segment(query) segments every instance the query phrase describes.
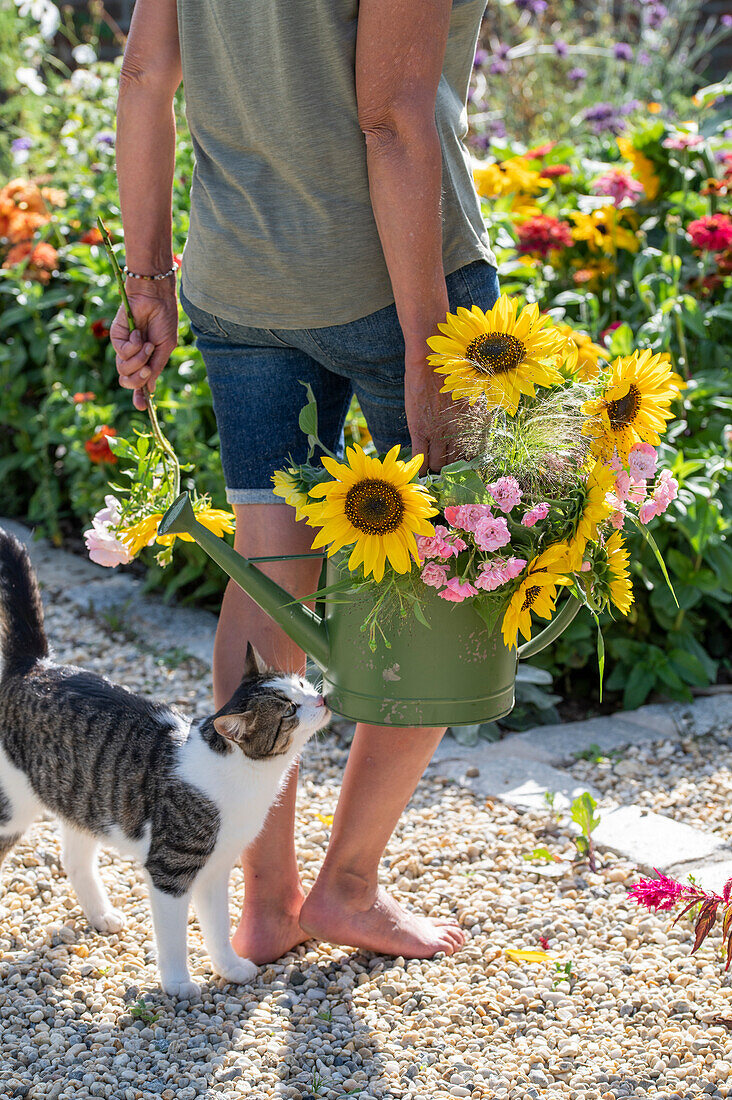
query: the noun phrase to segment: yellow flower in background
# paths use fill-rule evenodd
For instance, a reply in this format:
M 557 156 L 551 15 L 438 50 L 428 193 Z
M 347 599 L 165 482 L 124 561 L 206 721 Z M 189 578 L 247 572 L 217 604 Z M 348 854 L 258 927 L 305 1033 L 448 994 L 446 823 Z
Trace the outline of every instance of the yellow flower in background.
M 571 578 L 566 575 L 568 564 L 566 555 L 567 547 L 565 542 L 550 547 L 540 556 L 532 560 L 509 604 L 502 623 L 502 632 L 505 646 L 509 648 L 516 647 L 519 631 L 526 641 L 531 639 L 531 615 L 532 611 L 542 618 L 550 620 L 554 612 L 558 586 L 571 583 Z
M 553 386 L 563 381 L 556 365 L 561 359 L 566 340 L 551 324 L 551 317 L 540 314 L 538 305 L 525 306 L 519 313 L 516 301 L 503 294 L 487 314 L 474 304 L 470 310 L 459 306 L 456 314 L 448 313 L 446 323 L 438 326 L 443 335 L 430 337 L 427 343 L 436 354 L 427 357 L 435 372 L 446 376 L 441 392 L 450 392 L 454 399 L 467 398 L 471 405 L 483 396 L 490 407 L 505 409 L 511 415 L 515 415 L 522 394 L 535 396 L 535 386 Z
M 157 530 L 163 514 L 156 512 L 144 517 L 128 528 L 124 528 L 119 531 L 119 537 L 128 547 L 132 556 L 136 556 L 144 547 L 156 541 L 163 545 L 170 546 L 177 537 L 188 542 L 196 541 L 186 533 L 168 535 L 157 538 Z M 194 507 L 196 519 L 203 525 L 219 537 L 226 533 L 232 533 L 235 529 L 235 516 L 230 512 L 204 506 L 198 509 Z
M 608 588 L 611 601 L 623 615 L 627 615 L 634 600 L 633 591 L 628 569 L 629 552 L 619 531 L 613 531 L 604 546 L 609 576 Z
M 653 101 L 647 103 L 647 108 L 650 114 L 656 114 L 660 113 L 662 109 L 662 105 L 660 103 Z
M 296 512 L 295 517 L 297 521 L 307 517 L 312 504 L 308 497 L 307 492 L 301 488 L 300 482 L 292 469 L 277 471 L 272 475 L 273 486 L 273 494 L 283 498 L 287 504 L 295 508 Z
M 552 183 L 550 179 L 542 177 L 540 172 L 530 167 L 529 163 L 524 157 L 516 156 L 503 161 L 488 164 L 476 163 L 473 170 L 475 185 L 479 194 L 487 198 L 494 198 L 519 193 L 529 196 L 536 194 L 545 188 L 550 187 Z
M 602 396 L 585 403 L 582 410 L 588 418 L 582 433 L 592 438 L 592 451 L 599 458 L 610 462 L 615 450 L 623 461 L 636 442 L 646 442 L 657 446 L 660 442 L 660 434 L 666 430 L 666 421 L 673 418 L 669 406 L 678 395 L 680 388 L 667 353 L 653 353 L 647 349 L 615 360 L 612 364 L 609 382 Z
M 578 571 L 582 564 L 585 549 L 588 542 L 595 540 L 599 525 L 609 516 L 613 509 L 606 499 L 607 494 L 613 490 L 615 479 L 612 469 L 603 462 L 598 461 L 590 472 L 585 487 L 585 496 L 582 512 L 574 534 L 567 542 L 567 555 L 569 566 L 572 571 Z
M 600 206 L 589 215 L 577 211 L 571 212 L 570 216 L 575 224 L 571 234 L 575 241 L 585 241 L 591 249 L 612 255 L 621 248 L 633 253 L 639 250 L 639 241 L 635 232 L 620 223 L 620 219 L 628 216 L 625 212 L 617 210 L 614 204 Z
M 419 558 L 416 535 L 434 536 L 434 527 L 428 520 L 438 512 L 426 487 L 412 481 L 422 465 L 423 455 L 416 455 L 408 463 L 398 460 L 399 445 L 395 445 L 383 460 L 366 454 L 359 445 L 347 448 L 345 464 L 324 456 L 321 461 L 334 480 L 316 485 L 310 491 L 310 496 L 323 498 L 321 507 L 308 518 L 309 525 L 322 527 L 312 544 L 313 550 L 328 545 L 328 557 L 345 546 L 355 544 L 347 565 L 351 571 L 362 565 L 366 576 L 372 574 L 377 583 L 382 580 L 387 559 L 396 573 L 408 573 Z
M 653 161 L 634 146 L 631 138 L 625 137 L 617 137 L 616 141 L 622 156 L 632 163 L 634 173 L 643 187 L 647 198 L 651 201 L 658 196 L 660 189 L 660 180 L 656 173 Z
M 563 369 L 568 373 L 574 374 L 576 370 L 581 381 L 588 382 L 597 378 L 600 372 L 599 360 L 607 360 L 608 354 L 605 348 L 593 342 L 591 338 L 587 333 L 574 329 L 568 324 L 561 322 L 556 325 L 557 329 L 565 335 L 567 340 L 566 353 Z M 603 367 L 608 364 L 603 363 Z

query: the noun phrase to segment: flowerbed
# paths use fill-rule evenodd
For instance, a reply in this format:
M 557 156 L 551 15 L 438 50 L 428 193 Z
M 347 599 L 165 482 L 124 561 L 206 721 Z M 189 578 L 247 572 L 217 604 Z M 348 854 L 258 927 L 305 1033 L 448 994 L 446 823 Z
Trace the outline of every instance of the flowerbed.
M 667 109 L 650 98 L 622 114 L 603 112 L 581 123 L 581 137 L 531 148 L 503 137 L 481 119 L 480 84 L 496 58 L 479 58 L 474 95 L 474 145 L 481 156 L 475 176 L 499 262 L 503 291 L 522 302 L 535 302 L 574 339 L 578 364 L 591 382 L 609 362 L 639 349 L 668 354 L 686 386 L 673 408 L 675 418 L 660 449 L 660 463 L 679 484 L 678 495 L 653 528 L 679 602 L 677 607 L 651 548 L 631 532 L 629 546 L 636 601 L 623 628 L 604 622 L 610 674 L 605 686 L 622 692 L 625 705 L 638 705 L 654 690 L 679 698 L 717 678 L 729 679 L 728 637 L 732 586 L 732 551 L 723 543 L 732 515 L 732 337 L 732 217 L 732 142 L 716 106 L 724 89 L 714 87 Z M 81 533 L 99 507 L 116 464 L 109 437 L 131 438 L 146 425 L 118 385 L 107 331 L 119 299 L 94 223 L 100 211 L 118 235 L 114 164 L 114 117 L 119 63 L 90 63 L 61 79 L 43 67 L 41 34 L 26 62 L 46 81 L 40 90 L 21 80 L 4 109 L 12 144 L 1 148 L 6 178 L 0 197 L 0 371 L 4 430 L 0 439 L 0 512 L 25 516 L 58 542 Z M 196 489 L 220 506 L 224 498 L 210 394 L 185 316 L 181 314 L 180 341 L 155 393 L 173 447 L 196 471 Z M 589 696 L 595 692 L 595 638 L 591 623 L 580 618 L 540 661 L 561 677 L 564 694 Z M 164 574 L 151 556 L 146 571 L 150 584 L 215 607 L 224 580 L 196 550 L 181 544 L 176 568 Z M 186 240 L 192 151 L 179 103 L 177 157 L 173 196 L 173 245 L 179 254 Z M 349 423 L 347 442 L 367 442 L 363 422 L 356 414 Z

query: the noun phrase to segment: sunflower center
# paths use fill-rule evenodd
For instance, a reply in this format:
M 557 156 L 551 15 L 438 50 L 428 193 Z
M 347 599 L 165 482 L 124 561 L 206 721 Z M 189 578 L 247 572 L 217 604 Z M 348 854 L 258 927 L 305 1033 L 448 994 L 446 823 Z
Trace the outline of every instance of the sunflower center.
M 619 431 L 629 425 L 636 417 L 640 408 L 641 394 L 637 386 L 631 382 L 627 395 L 607 403 L 607 412 L 612 430 Z
M 475 364 L 477 371 L 491 375 L 504 373 L 514 369 L 523 361 L 526 349 L 524 344 L 515 337 L 505 333 L 492 332 L 479 335 L 468 344 L 466 350 L 466 356 Z
M 354 527 L 369 534 L 387 534 L 399 529 L 404 513 L 404 506 L 401 497 L 393 485 L 381 479 L 364 479 L 351 487 L 346 496 L 345 503 L 345 515 Z
M 523 604 L 521 610 L 524 611 L 530 609 L 535 601 L 541 590 L 541 586 L 531 586 L 526 590 Z

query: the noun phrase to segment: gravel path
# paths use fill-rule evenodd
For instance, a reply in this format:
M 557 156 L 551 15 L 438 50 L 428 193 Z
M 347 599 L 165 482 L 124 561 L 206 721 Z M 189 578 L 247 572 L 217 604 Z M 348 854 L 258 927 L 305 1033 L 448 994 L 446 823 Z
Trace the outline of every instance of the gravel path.
M 623 803 L 633 802 L 684 823 L 717 835 L 732 844 L 732 730 L 727 729 L 699 739 L 687 739 L 680 742 L 662 741 L 624 750 L 621 759 L 605 758 L 594 761 L 579 760 L 569 769 L 576 778 L 591 783 L 605 795 Z
M 431 914 L 456 915 L 470 935 L 465 948 L 454 958 L 405 962 L 310 943 L 268 968 L 247 988 L 212 980 L 195 919 L 190 928 L 194 973 L 203 984 L 202 1002 L 175 1004 L 162 995 L 157 982 L 145 889 L 136 867 L 111 853 L 102 858 L 102 875 L 129 923 L 120 935 L 100 936 L 88 928 L 59 866 L 59 851 L 53 824 L 39 823 L 4 863 L 0 929 L 0 1097 L 193 1100 L 197 1097 L 383 1098 L 530 1098 L 728 1097 L 732 1038 L 732 988 L 720 965 L 718 932 L 691 958 L 688 923 L 669 930 L 668 916 L 645 914 L 626 901 L 625 889 L 636 877 L 631 866 L 608 857 L 596 875 L 581 867 L 556 881 L 542 876 L 520 857 L 539 844 L 571 857 L 572 838 L 547 816 L 518 813 L 505 806 L 479 800 L 443 780 L 424 780 L 398 827 L 384 861 L 383 876 L 403 902 Z M 48 610 L 48 627 L 60 657 L 97 669 L 133 687 L 201 713 L 208 703 L 209 670 L 190 659 L 146 653 L 55 595 Z M 305 883 L 311 883 L 324 851 L 346 751 L 330 733 L 306 751 L 299 804 L 298 843 Z M 709 774 L 697 786 L 701 799 L 720 803 L 715 825 L 722 830 L 729 787 Z M 511 961 L 504 949 L 540 947 L 542 938 L 563 965 Z M 653 807 L 688 813 L 695 824 L 703 810 L 695 794 Z M 645 785 L 672 797 L 680 785 L 657 771 Z M 232 920 L 242 900 L 241 873 L 232 876 Z M 709 751 L 709 765 L 721 764 L 719 745 Z M 587 765 L 596 784 L 604 766 Z M 677 767 L 670 755 L 662 766 Z

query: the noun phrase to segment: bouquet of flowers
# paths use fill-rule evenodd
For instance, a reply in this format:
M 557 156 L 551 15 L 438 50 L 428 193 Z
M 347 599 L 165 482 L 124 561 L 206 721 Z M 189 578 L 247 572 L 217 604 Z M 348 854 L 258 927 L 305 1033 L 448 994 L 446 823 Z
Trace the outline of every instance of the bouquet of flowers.
M 317 411 L 311 391 L 299 423 L 311 442 L 307 459 L 274 474 L 274 493 L 296 508 L 298 518 L 319 529 L 311 545 L 335 560 L 342 578 L 327 590 L 373 590 L 374 608 L 365 624 L 375 645 L 382 615 L 391 606 L 426 623 L 422 604 L 435 595 L 454 604 L 469 600 L 487 624 L 500 623 L 506 647 L 531 637 L 533 616 L 551 619 L 559 591 L 566 586 L 597 618 L 603 609 L 627 615 L 633 602 L 628 553 L 621 532 L 628 521 L 639 525 L 658 554 L 646 525 L 676 497 L 678 485 L 668 470 L 660 470 L 656 448 L 683 383 L 665 354 L 642 350 L 607 363 L 603 349 L 566 325 L 557 325 L 534 304 L 521 308 L 504 294 L 487 314 L 476 306 L 450 314 L 430 341 L 430 362 L 457 404 L 451 430 L 462 457 L 437 473 L 418 476 L 423 457 L 401 457 L 398 445 L 382 456 L 351 445 L 340 462 L 317 439 Z

